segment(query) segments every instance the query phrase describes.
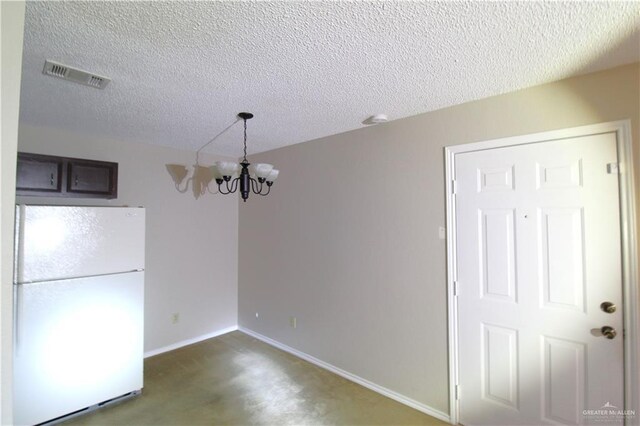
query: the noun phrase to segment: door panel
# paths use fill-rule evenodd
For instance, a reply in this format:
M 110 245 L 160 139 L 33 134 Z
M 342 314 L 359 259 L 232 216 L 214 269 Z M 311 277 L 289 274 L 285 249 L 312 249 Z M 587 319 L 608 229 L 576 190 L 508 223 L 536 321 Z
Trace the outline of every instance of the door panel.
M 543 337 L 544 355 L 542 360 L 543 368 L 543 391 L 544 418 L 551 423 L 556 422 L 564 424 L 580 424 L 582 407 L 585 407 L 586 364 L 585 366 L 586 350 L 585 345 L 567 340 Z
M 515 268 L 514 209 L 493 209 L 491 210 L 479 211 L 481 239 L 480 243 L 481 263 L 482 272 L 481 274 L 483 297 L 493 298 L 516 302 Z
M 541 252 L 539 256 L 542 272 L 541 276 L 543 291 L 543 307 L 570 309 L 584 311 L 584 267 L 584 250 L 582 237 L 584 233 L 583 220 L 583 210 L 579 208 L 566 208 L 564 209 L 543 209 L 539 215 L 541 222 L 538 227 L 539 234 L 538 243 Z
M 582 410 L 597 410 L 607 404 L 623 408 L 623 366 L 622 313 L 607 314 L 599 308 L 605 300 L 622 306 L 622 289 L 618 187 L 618 175 L 607 173 L 607 164 L 617 162 L 616 135 L 609 133 L 457 154 L 455 158 L 456 258 L 459 293 L 457 299 L 459 350 L 460 420 L 462 424 L 584 424 L 590 422 Z M 601 326 L 615 327 L 619 334 L 613 341 L 602 335 Z
M 483 360 L 482 364 L 483 398 L 514 408 L 518 409 L 518 379 L 517 362 L 518 358 L 517 331 L 509 328 L 482 324 L 482 350 Z

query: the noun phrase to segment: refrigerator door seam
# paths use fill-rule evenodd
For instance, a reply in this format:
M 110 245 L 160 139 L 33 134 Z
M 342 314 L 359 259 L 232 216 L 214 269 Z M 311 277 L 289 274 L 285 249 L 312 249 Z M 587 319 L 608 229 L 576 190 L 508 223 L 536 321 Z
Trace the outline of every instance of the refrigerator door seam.
M 125 271 L 91 275 L 79 276 L 60 278 L 54 278 L 54 277 L 46 279 L 21 282 L 16 283 L 16 285 L 24 285 L 44 283 L 51 282 L 62 282 L 80 279 L 90 278 L 97 277 L 115 275 L 127 274 L 137 272 L 143 272 L 145 269 L 135 269 L 133 270 Z

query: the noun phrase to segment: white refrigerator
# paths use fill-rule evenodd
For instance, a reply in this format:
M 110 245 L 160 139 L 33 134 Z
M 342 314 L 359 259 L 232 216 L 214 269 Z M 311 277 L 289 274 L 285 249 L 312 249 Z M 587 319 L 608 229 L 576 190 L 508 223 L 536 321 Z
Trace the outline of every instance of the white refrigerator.
M 145 210 L 141 208 L 18 205 L 16 211 L 16 260 L 14 278 L 14 424 L 19 425 L 35 425 L 126 395 L 139 393 L 143 385 L 143 321 Z

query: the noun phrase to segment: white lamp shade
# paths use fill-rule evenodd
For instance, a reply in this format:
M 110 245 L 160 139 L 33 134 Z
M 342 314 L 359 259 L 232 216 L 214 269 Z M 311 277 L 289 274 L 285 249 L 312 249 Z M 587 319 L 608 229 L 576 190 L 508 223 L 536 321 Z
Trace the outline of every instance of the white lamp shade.
M 233 176 L 237 171 L 239 167 L 237 163 L 232 162 L 220 161 L 219 161 L 215 163 L 215 164 L 220 174 L 224 176 Z
M 257 163 L 259 164 L 255 164 L 254 169 L 255 175 L 259 178 L 266 178 L 273 169 L 274 166 L 270 164 L 262 163 Z
M 272 169 L 266 178 L 266 181 L 270 182 L 274 182 L 277 178 L 279 174 L 279 170 L 275 169 Z

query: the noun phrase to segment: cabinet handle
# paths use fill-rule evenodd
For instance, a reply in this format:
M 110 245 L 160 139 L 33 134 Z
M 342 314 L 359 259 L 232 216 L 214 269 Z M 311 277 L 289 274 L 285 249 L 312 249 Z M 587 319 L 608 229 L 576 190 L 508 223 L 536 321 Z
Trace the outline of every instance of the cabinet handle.
M 54 173 L 51 173 L 50 181 L 50 185 L 53 186 L 54 186 Z
M 76 173 L 75 178 L 75 186 L 79 185 L 78 184 L 78 176 Z

